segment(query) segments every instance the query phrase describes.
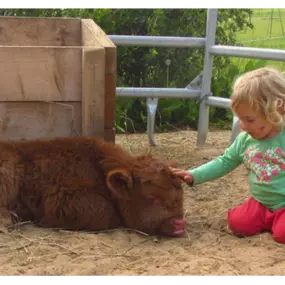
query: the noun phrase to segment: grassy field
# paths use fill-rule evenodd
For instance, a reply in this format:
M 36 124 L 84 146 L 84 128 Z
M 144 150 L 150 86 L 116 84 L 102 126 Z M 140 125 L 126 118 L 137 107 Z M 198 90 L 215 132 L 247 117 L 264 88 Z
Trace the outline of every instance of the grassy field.
M 237 45 L 241 45 L 245 47 L 252 47 L 263 48 L 278 49 L 285 50 L 285 9 L 253 9 L 252 24 L 253 22 L 254 28 L 251 30 L 249 29 L 238 34 L 237 37 L 238 42 Z M 273 66 L 285 71 L 285 61 L 261 60 L 257 59 L 239 58 L 232 58 L 231 60 L 233 64 L 239 67 L 239 73 L 241 73 L 257 68 L 267 65 Z
M 253 9 L 254 15 L 253 13 L 252 22 L 254 26 L 254 29 L 245 31 L 239 34 L 237 40 L 247 46 L 251 46 L 256 44 L 268 47 L 277 48 L 279 45 L 284 46 L 285 26 L 285 9 Z

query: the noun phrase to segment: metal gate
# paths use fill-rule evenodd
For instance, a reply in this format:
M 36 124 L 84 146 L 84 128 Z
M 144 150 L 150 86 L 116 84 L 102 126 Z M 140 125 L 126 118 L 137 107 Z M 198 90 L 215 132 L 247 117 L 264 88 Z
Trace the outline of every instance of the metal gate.
M 197 141 L 197 145 L 202 145 L 206 142 L 209 123 L 209 107 L 212 106 L 222 108 L 229 108 L 230 99 L 214 96 L 211 92 L 211 83 L 213 60 L 213 56 L 229 56 L 262 59 L 285 61 L 285 51 L 276 49 L 240 47 L 236 46 L 215 45 L 216 26 L 217 22 L 218 9 L 208 9 L 207 14 L 206 38 L 184 37 L 141 36 L 115 35 L 109 35 L 110 39 L 118 46 L 122 45 L 129 46 L 150 46 L 173 47 L 204 48 L 204 62 L 203 71 L 191 82 L 184 88 L 142 88 L 116 87 L 116 95 L 124 97 L 139 97 L 146 98 L 147 102 L 148 119 L 147 124 L 147 131 L 150 143 L 153 145 L 157 145 L 153 135 L 154 131 L 155 115 L 159 98 L 182 98 L 195 99 L 200 103 L 198 127 Z M 229 143 L 233 142 L 239 131 L 239 121 L 235 116 L 233 120 L 232 133 Z

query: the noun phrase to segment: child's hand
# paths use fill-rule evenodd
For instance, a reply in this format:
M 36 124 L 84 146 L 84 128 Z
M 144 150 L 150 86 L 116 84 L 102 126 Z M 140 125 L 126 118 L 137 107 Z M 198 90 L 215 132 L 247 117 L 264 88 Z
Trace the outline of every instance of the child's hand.
M 188 171 L 181 169 L 169 167 L 170 171 L 175 175 L 181 178 L 184 182 L 188 184 L 192 184 L 193 182 L 193 177 Z

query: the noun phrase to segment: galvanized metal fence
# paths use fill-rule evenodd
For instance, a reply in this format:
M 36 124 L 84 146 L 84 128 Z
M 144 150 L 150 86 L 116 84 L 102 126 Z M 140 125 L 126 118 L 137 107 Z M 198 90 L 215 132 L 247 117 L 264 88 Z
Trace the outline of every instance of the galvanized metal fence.
M 116 95 L 124 97 L 139 97 L 146 98 L 147 102 L 148 119 L 147 124 L 147 131 L 150 143 L 153 145 L 157 145 L 153 135 L 154 131 L 155 115 L 159 98 L 181 98 L 196 99 L 200 103 L 198 127 L 197 141 L 197 145 L 202 145 L 206 142 L 209 124 L 209 107 L 212 106 L 222 108 L 229 108 L 230 99 L 214 96 L 211 92 L 211 83 L 213 60 L 213 56 L 226 56 L 285 61 L 285 51 L 276 49 L 258 48 L 231 46 L 215 45 L 216 26 L 217 22 L 218 9 L 208 9 L 207 15 L 206 38 L 182 37 L 141 36 L 115 35 L 109 35 L 110 39 L 118 46 L 122 45 L 133 46 L 148 46 L 201 48 L 205 49 L 203 71 L 184 88 L 150 88 L 116 87 Z M 234 117 L 230 142 L 234 140 L 239 131 L 239 123 L 238 118 Z

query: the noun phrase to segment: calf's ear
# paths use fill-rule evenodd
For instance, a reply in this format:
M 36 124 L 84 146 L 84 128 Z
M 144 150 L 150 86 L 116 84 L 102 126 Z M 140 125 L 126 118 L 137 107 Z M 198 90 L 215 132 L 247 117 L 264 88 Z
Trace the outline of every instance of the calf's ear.
M 108 187 L 116 197 L 121 199 L 128 200 L 130 199 L 129 191 L 130 191 L 133 185 L 132 175 L 126 170 L 122 169 L 117 169 L 110 171 L 107 175 L 107 185 Z

